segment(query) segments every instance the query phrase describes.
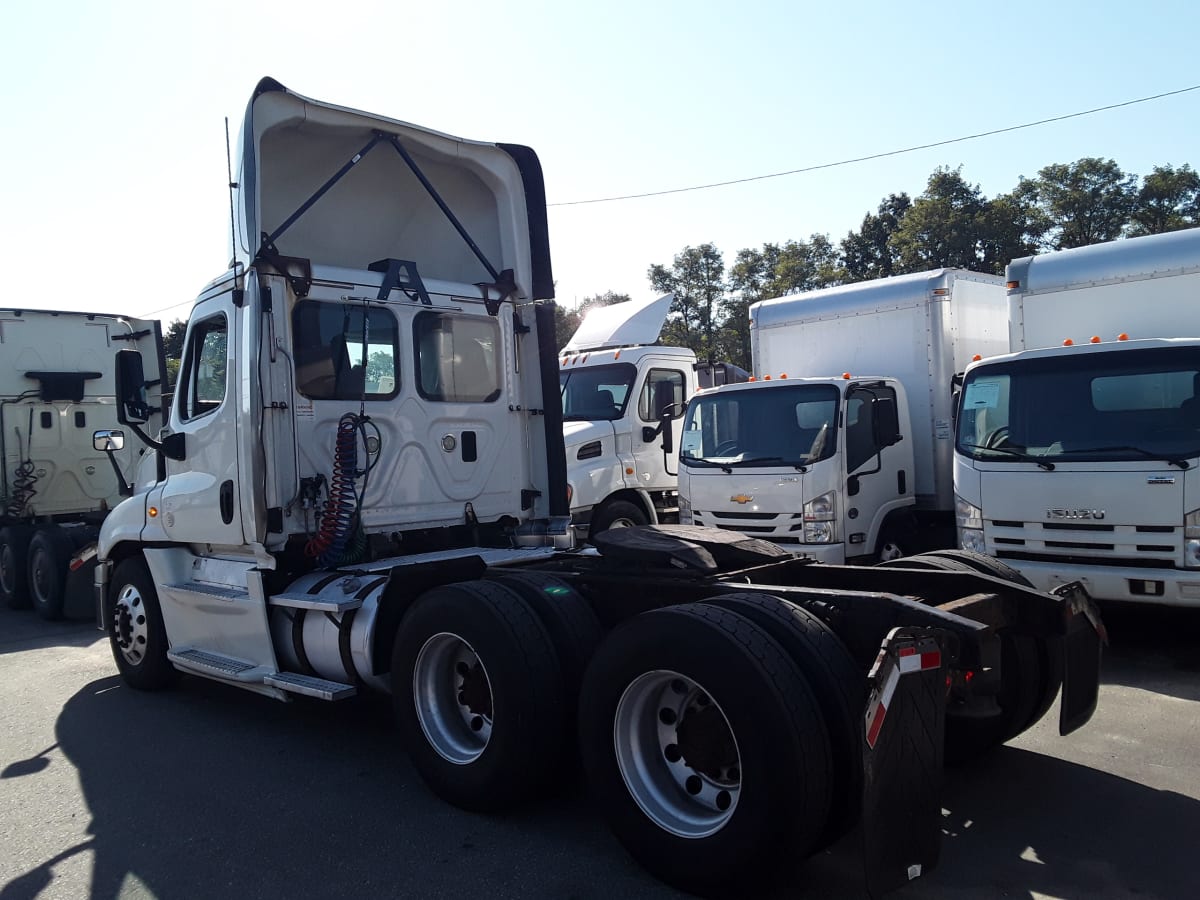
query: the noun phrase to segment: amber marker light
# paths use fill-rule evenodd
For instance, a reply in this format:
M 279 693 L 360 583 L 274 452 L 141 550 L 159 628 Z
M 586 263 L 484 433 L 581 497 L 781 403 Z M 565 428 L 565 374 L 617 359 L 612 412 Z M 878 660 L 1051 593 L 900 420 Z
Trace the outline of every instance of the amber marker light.
M 1063 341 L 1063 346 L 1073 346 L 1074 343 L 1072 339 L 1068 338 Z
M 848 380 L 851 378 L 851 374 L 849 372 L 845 372 L 841 375 L 844 380 Z
M 1090 339 L 1090 343 L 1097 344 L 1101 342 L 1101 338 L 1098 336 L 1092 336 Z
M 1117 337 L 1117 341 L 1126 341 L 1130 339 L 1127 333 L 1121 332 Z
M 158 511 L 157 507 L 149 506 L 147 511 L 150 518 L 154 518 L 158 516 Z
M 980 361 L 982 358 L 980 354 L 976 354 L 972 356 L 972 361 Z

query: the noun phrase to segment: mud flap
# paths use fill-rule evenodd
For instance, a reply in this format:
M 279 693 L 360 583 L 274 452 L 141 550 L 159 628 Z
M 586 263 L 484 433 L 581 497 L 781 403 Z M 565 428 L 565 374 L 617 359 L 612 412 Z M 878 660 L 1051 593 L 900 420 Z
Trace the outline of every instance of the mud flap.
M 1063 639 L 1063 680 L 1059 727 L 1060 735 L 1068 735 L 1091 719 L 1097 705 L 1099 686 L 1102 643 L 1107 643 L 1107 632 L 1093 601 L 1079 582 L 1072 582 L 1054 589 L 1053 593 L 1064 599 L 1065 635 Z
M 899 887 L 933 869 L 939 859 L 941 838 L 941 787 L 946 699 L 946 687 L 942 648 L 935 630 L 900 626 L 889 633 L 869 675 L 870 695 L 864 720 L 863 743 L 864 781 L 862 821 L 866 883 L 869 894 L 874 897 Z

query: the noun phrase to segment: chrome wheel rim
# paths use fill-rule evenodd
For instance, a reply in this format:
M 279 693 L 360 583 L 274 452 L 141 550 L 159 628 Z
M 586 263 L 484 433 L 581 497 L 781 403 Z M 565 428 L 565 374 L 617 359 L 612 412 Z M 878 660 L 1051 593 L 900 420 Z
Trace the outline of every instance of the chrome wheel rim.
M 140 665 L 146 657 L 148 645 L 149 632 L 144 600 L 138 589 L 130 584 L 125 584 L 118 592 L 113 612 L 112 633 L 116 645 L 126 662 L 133 666 Z
M 417 655 L 413 675 L 414 706 L 419 723 L 429 743 L 438 754 L 451 763 L 465 765 L 475 762 L 486 750 L 493 729 L 493 701 L 490 680 L 480 659 L 470 644 L 457 635 L 444 632 L 429 637 Z
M 625 689 L 617 705 L 614 726 L 614 743 L 618 765 L 627 789 L 642 811 L 659 827 L 679 837 L 697 839 L 710 836 L 725 826 L 734 815 L 742 785 L 742 767 L 736 739 L 722 709 L 698 682 L 672 671 L 658 670 L 640 675 Z
M 880 561 L 888 561 L 904 557 L 903 549 L 895 542 L 885 542 L 880 550 Z
M 16 570 L 15 557 L 11 545 L 5 543 L 0 548 L 0 586 L 6 594 L 11 595 L 15 593 L 16 587 Z
M 33 599 L 40 605 L 47 605 L 49 598 L 49 562 L 48 555 L 42 547 L 38 545 L 34 550 L 30 563 L 29 584 L 33 594 Z

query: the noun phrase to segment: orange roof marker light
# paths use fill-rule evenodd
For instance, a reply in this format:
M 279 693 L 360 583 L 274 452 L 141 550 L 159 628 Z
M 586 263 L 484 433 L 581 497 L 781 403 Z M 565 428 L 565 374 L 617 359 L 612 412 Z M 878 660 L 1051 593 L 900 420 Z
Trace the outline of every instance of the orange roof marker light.
M 974 354 L 972 357 L 972 361 L 980 361 L 983 357 L 979 354 Z
M 615 352 L 614 357 L 614 361 L 619 359 L 621 351 L 619 349 Z
M 851 374 L 849 372 L 845 372 L 841 375 L 844 380 L 848 380 L 851 378 Z
M 773 376 L 767 375 L 765 375 L 763 380 L 766 381 L 770 381 L 772 377 Z
M 1068 338 L 1063 341 L 1063 346 L 1073 346 L 1074 344 L 1073 340 L 1069 338 Z
M 747 382 L 754 382 L 758 379 L 754 376 L 750 376 L 747 380 L 749 381 Z
M 788 376 L 787 377 L 787 373 L 782 373 L 778 376 L 780 380 L 786 380 Z
M 1117 337 L 1117 341 L 1126 341 L 1130 339 L 1127 333 L 1121 332 Z
M 1090 343 L 1097 344 L 1101 342 L 1101 338 L 1098 336 L 1092 336 L 1090 339 Z

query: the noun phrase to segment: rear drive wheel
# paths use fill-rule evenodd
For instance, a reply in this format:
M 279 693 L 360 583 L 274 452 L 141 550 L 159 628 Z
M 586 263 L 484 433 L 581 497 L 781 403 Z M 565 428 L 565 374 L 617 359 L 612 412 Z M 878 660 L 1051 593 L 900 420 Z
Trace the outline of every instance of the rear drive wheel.
M 721 595 L 710 599 L 708 603 L 745 616 L 773 637 L 799 667 L 813 690 L 829 733 L 832 753 L 831 810 L 820 843 L 821 847 L 831 844 L 851 829 L 860 817 L 863 776 L 859 715 L 866 705 L 866 679 L 842 642 L 829 626 L 807 610 L 776 596 L 754 592 Z
M 29 593 L 35 610 L 44 619 L 52 621 L 62 619 L 68 568 L 74 548 L 69 536 L 58 526 L 39 527 L 30 542 L 28 554 L 28 575 Z
M 118 668 L 124 680 L 135 689 L 150 691 L 162 689 L 175 683 L 179 674 L 167 657 L 169 646 L 155 586 L 145 562 L 141 557 L 131 557 L 119 563 L 108 586 L 108 616 L 110 645 Z
M 565 698 L 562 673 L 550 635 L 526 602 L 506 585 L 475 581 L 436 587 L 421 596 L 401 621 L 392 658 L 393 700 L 401 736 L 418 772 L 437 796 L 463 809 L 493 811 L 511 807 L 542 792 L 561 763 L 565 740 Z
M 589 537 L 603 532 L 611 528 L 632 527 L 649 524 L 649 518 L 644 509 L 634 502 L 625 500 L 614 500 L 604 504 L 593 518 L 589 524 Z
M 617 838 L 646 869 L 674 886 L 699 894 L 747 894 L 776 874 L 782 861 L 806 857 L 817 845 L 829 812 L 831 767 L 829 737 L 814 695 L 800 670 L 773 638 L 747 617 L 709 604 L 691 604 L 643 613 L 617 627 L 600 646 L 587 673 L 581 698 L 580 749 L 590 789 Z
M 10 525 L 0 529 L 0 601 L 12 609 L 27 608 L 30 604 L 28 592 L 27 565 L 28 550 L 32 531 L 27 525 Z

